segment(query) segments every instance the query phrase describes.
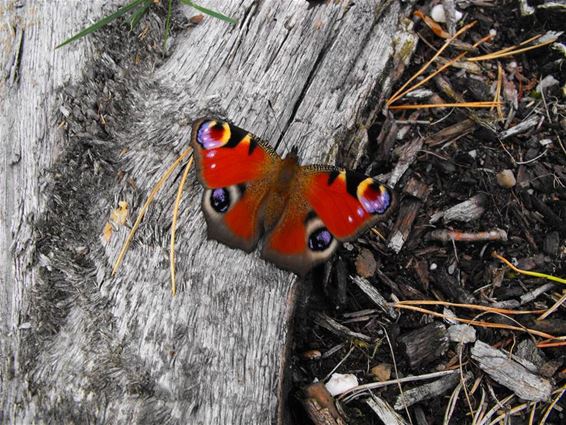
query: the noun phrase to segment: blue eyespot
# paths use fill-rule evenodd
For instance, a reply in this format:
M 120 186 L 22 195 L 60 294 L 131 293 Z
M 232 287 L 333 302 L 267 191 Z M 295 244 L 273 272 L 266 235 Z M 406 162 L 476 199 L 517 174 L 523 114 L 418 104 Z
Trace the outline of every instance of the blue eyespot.
M 230 195 L 229 191 L 225 188 L 220 188 L 212 190 L 210 197 L 210 204 L 214 210 L 220 213 L 225 213 L 230 206 Z
M 313 251 L 323 251 L 327 249 L 331 244 L 333 240 L 332 234 L 325 228 L 320 228 L 311 234 L 308 240 L 308 244 L 309 248 Z

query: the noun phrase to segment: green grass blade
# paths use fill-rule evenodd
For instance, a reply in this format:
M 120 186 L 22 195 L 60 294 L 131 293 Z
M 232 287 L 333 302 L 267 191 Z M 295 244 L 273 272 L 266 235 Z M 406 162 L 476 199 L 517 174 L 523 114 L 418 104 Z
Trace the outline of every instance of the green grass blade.
M 152 3 L 152 1 L 150 0 L 144 0 L 145 4 L 140 7 L 132 13 L 132 15 L 130 19 L 130 31 L 133 31 L 134 28 L 136 28 L 142 18 L 148 10 Z
M 190 0 L 181 0 L 181 2 L 194 8 L 208 15 L 224 21 L 234 25 L 238 22 L 236 19 L 231 18 L 213 10 L 209 9 L 208 9 L 197 4 L 196 4 Z
M 131 10 L 135 8 L 146 0 L 133 0 L 132 2 L 122 7 L 112 14 L 101 19 L 92 25 L 84 29 L 78 33 L 63 42 L 56 47 L 56 49 L 62 47 L 79 39 L 97 30 L 106 25 L 115 19 L 121 16 Z
M 170 32 L 170 26 L 172 10 L 172 0 L 168 0 L 168 7 L 166 21 L 165 30 L 163 40 L 163 49 L 165 52 L 167 40 L 169 36 Z

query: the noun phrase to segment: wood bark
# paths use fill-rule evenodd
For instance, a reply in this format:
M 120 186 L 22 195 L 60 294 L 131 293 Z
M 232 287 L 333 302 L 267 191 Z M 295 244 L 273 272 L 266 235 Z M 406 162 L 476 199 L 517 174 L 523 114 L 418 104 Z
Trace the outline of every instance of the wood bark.
M 284 375 L 290 325 L 298 284 L 296 277 L 262 261 L 256 252 L 248 255 L 205 239 L 205 223 L 199 207 L 201 192 L 192 172 L 178 226 L 177 260 L 178 296 L 170 296 L 167 251 L 175 184 L 167 185 L 148 213 L 118 274 L 112 278 L 110 270 L 129 228 L 116 224 L 108 242 L 101 234 L 118 202 L 125 201 L 134 214 L 166 168 L 188 144 L 192 120 L 203 115 L 220 115 L 270 141 L 281 155 L 297 144 L 304 163 L 355 165 L 367 144 L 366 128 L 374 119 L 390 87 L 389 71 L 400 67 L 414 49 L 415 38 L 402 27 L 408 4 L 398 0 L 321 3 L 238 0 L 207 2 L 206 6 L 238 19 L 236 26 L 207 17 L 197 26 L 184 19 L 199 13 L 183 6 L 175 7 L 174 32 L 165 56 L 161 48 L 164 13 L 157 5 L 143 21 L 140 34 L 130 32 L 125 22 L 111 26 L 68 47 L 54 50 L 55 45 L 95 20 L 114 11 L 123 1 L 43 2 L 3 0 L 2 69 L 0 112 L 0 214 L 1 291 L 0 298 L 0 423 L 143 423 L 254 424 L 284 423 Z

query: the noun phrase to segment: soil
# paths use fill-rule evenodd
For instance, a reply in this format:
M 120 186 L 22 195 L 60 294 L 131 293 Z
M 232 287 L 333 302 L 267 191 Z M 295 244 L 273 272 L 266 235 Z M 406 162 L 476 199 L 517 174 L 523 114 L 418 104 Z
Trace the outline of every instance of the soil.
M 502 75 L 502 108 L 439 108 L 393 111 L 383 107 L 383 114 L 370 130 L 370 151 L 360 171 L 387 177 L 399 162 L 398 149 L 420 139 L 423 143 L 396 187 L 401 202 L 396 217 L 378 227 L 383 239 L 370 232 L 353 244 L 346 244 L 339 252 L 332 266 L 316 270 L 297 314 L 291 374 L 294 387 L 289 402 L 296 424 L 311 424 L 301 406 L 305 399 L 304 389 L 312 383 L 329 378 L 332 373 L 354 374 L 360 384 L 460 368 L 471 377 L 465 382 L 469 399 L 460 391 L 449 423 L 472 423 L 471 411 L 488 410 L 514 392 L 488 375 L 469 354 L 474 343 L 461 344 L 450 342 L 447 348 L 415 362 L 404 344 L 404 337 L 433 323 L 448 328 L 456 322 L 418 312 L 398 308 L 395 319 L 382 310 L 350 277 L 359 274 L 389 302 L 409 300 L 433 300 L 521 310 L 547 310 L 563 296 L 564 284 L 515 272 L 492 254 L 497 253 L 520 268 L 566 279 L 566 90 L 565 53 L 547 45 L 524 53 L 476 63 L 475 73 L 456 67 L 449 67 L 421 88 L 429 90 L 426 100 L 402 99 L 394 104 L 489 101 L 496 95 L 498 75 Z M 563 29 L 564 11 L 535 8 L 544 2 L 530 2 L 535 13 L 522 17 L 518 1 L 465 1 L 464 16 L 457 26 L 477 21 L 460 39 L 469 46 L 495 30 L 495 37 L 468 54 L 468 58 L 515 46 L 535 35 Z M 419 305 L 442 315 L 448 309 L 459 318 L 522 326 L 557 336 L 566 335 L 566 312 L 564 301 L 551 315 L 536 321 L 540 313 L 515 316 L 512 321 L 506 316 L 453 306 Z M 456 383 L 443 393 L 396 412 L 408 423 L 442 424 Z M 560 396 L 566 377 L 566 350 L 562 346 L 533 348 L 540 361 L 536 371 L 554 386 L 553 399 Z M 545 338 L 520 331 L 474 326 L 477 339 L 509 354 L 517 354 L 520 344 L 542 343 Z M 411 63 L 399 79 L 398 88 L 420 69 L 444 43 L 419 17 L 412 18 L 420 40 Z M 336 396 L 336 407 L 347 424 L 378 424 L 383 423 L 365 401 L 371 394 L 367 391 L 347 402 Z M 549 399 L 514 413 L 514 423 L 539 423 L 549 407 Z M 468 206 L 457 220 L 438 219 L 431 222 L 433 216 L 472 198 L 479 207 L 478 215 Z M 320 317 L 327 317 L 370 339 L 364 340 L 321 325 Z M 390 248 L 392 234 L 406 225 L 409 220 L 408 236 L 398 254 Z M 545 420 L 547 424 L 564 423 L 565 398 L 561 398 Z M 400 391 L 397 384 L 370 391 L 393 405 Z M 505 138 L 505 131 L 530 119 L 535 123 L 530 128 Z M 491 419 L 524 402 L 515 395 Z M 543 293 L 521 304 L 522 297 L 545 285 Z M 450 59 L 463 51 L 451 46 L 441 56 Z M 422 385 L 428 381 L 403 383 L 403 391 Z M 420 2 L 420 11 L 429 16 L 431 2 Z M 536 88 L 542 80 L 553 82 L 545 89 Z M 376 373 L 391 368 L 390 377 Z M 564 34 L 556 41 L 564 46 Z M 413 222 L 410 212 L 417 210 Z

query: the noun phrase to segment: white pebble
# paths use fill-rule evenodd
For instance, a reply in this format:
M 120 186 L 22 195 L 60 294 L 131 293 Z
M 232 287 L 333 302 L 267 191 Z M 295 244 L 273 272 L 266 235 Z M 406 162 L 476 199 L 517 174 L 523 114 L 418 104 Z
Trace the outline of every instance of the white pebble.
M 335 396 L 343 393 L 346 391 L 359 385 L 356 376 L 352 374 L 346 374 L 334 373 L 331 377 L 329 381 L 325 384 L 326 388 L 332 396 Z
M 442 4 L 439 4 L 434 6 L 431 10 L 430 15 L 433 20 L 440 23 L 445 23 L 447 22 L 446 18 L 446 14 L 444 8 Z M 463 17 L 462 13 L 456 10 L 455 15 L 456 21 L 458 21 Z

